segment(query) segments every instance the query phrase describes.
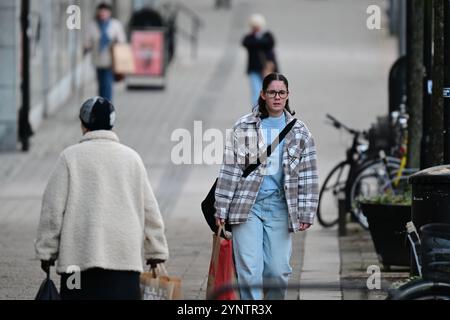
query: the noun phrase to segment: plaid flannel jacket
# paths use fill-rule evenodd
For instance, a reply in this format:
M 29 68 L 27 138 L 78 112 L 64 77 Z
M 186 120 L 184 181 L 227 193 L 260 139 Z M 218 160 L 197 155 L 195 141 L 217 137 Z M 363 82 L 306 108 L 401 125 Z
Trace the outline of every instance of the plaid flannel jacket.
M 243 172 L 249 163 L 256 163 L 257 158 L 265 151 L 267 147 L 263 140 L 260 126 L 261 120 L 259 111 L 257 110 L 239 119 L 230 134 L 228 135 L 224 153 L 224 160 L 220 170 L 215 195 L 216 218 L 227 219 L 230 224 L 237 224 L 245 222 L 256 199 L 267 166 L 264 162 L 246 178 L 242 177 Z M 305 125 L 301 121 L 297 121 L 293 128 L 285 137 L 283 155 L 284 187 L 289 214 L 289 232 L 298 232 L 300 223 L 306 223 L 313 224 L 318 204 L 319 195 L 317 166 L 316 161 L 316 150 L 313 137 Z M 288 123 L 294 119 L 289 113 L 285 112 Z

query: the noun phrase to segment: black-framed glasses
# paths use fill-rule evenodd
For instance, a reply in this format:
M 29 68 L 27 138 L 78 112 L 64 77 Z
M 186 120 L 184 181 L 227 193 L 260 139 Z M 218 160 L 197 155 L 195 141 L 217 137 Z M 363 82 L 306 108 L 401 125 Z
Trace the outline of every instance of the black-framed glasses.
M 267 97 L 271 98 L 275 98 L 277 94 L 278 94 L 281 99 L 286 99 L 289 93 L 288 91 L 282 90 L 278 91 L 274 90 L 267 90 L 266 93 Z

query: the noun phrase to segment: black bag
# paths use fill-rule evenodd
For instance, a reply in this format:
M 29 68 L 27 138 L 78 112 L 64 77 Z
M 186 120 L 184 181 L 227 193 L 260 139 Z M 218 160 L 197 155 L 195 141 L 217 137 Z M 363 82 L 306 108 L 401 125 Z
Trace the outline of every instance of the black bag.
M 47 275 L 44 281 L 43 281 L 35 298 L 35 300 L 61 300 L 59 293 L 54 283 L 50 278 L 50 273 L 47 273 Z
M 203 214 L 206 221 L 213 233 L 217 233 L 217 228 L 215 221 L 215 192 L 217 184 L 218 179 L 217 178 L 209 192 L 207 196 L 201 204 Z M 287 134 L 293 127 L 298 119 L 294 119 L 284 128 L 275 141 L 278 140 L 278 144 L 284 139 Z M 251 174 L 262 162 L 260 158 L 258 158 L 257 163 L 251 164 L 244 170 L 242 177 L 245 178 Z M 269 145 L 263 157 L 264 159 L 269 158 L 271 154 L 272 148 L 277 146 Z M 225 230 L 231 232 L 231 227 L 226 221 L 225 226 Z

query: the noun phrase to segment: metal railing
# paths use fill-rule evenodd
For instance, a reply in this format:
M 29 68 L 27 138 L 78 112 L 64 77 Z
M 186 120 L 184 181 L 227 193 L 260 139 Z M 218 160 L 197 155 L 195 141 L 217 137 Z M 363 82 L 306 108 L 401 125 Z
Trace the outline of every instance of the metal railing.
M 184 14 L 191 20 L 191 25 L 190 29 L 186 28 L 186 29 L 179 25 L 178 24 L 176 28 L 176 32 L 180 34 L 180 36 L 184 37 L 190 41 L 191 49 L 191 57 L 196 60 L 198 53 L 199 34 L 200 30 L 204 25 L 203 21 L 198 14 L 189 7 L 182 3 L 176 3 L 172 9 L 173 20 L 179 14 Z

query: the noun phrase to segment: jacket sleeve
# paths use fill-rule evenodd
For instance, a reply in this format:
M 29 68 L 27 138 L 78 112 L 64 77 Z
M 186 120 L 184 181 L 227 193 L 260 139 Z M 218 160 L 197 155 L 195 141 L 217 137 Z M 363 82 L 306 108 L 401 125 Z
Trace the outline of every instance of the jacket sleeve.
M 90 23 L 87 28 L 87 32 L 84 34 L 83 41 L 83 46 L 85 50 L 92 50 L 94 43 L 93 35 L 95 31 L 95 25 L 92 23 Z
M 67 202 L 69 186 L 69 171 L 64 156 L 61 155 L 51 176 L 45 190 L 43 197 L 40 219 L 35 246 L 36 255 L 37 259 L 46 261 L 51 260 L 56 260 L 58 256 L 60 237 L 63 222 L 63 218 Z
M 253 39 L 251 37 L 247 35 L 248 36 L 245 36 L 242 40 L 242 46 L 246 47 L 244 48 L 249 48 L 251 45 L 255 43 L 256 42 L 251 40 Z
M 156 199 L 144 168 L 144 172 L 145 176 L 144 181 L 144 208 L 145 212 L 144 225 L 144 234 L 145 238 L 144 243 L 144 251 L 145 259 L 155 259 L 166 260 L 169 258 L 169 254 L 167 242 L 165 235 L 165 228 L 161 213 Z
M 125 43 L 126 41 L 126 36 L 122 23 L 118 20 L 116 21 L 117 29 L 117 42 L 120 43 Z
M 267 31 L 263 37 L 263 41 L 264 49 L 266 50 L 270 50 L 274 49 L 275 45 L 275 40 L 272 34 L 273 33 L 268 32 Z
M 318 174 L 317 169 L 316 149 L 313 137 L 309 135 L 302 153 L 299 172 L 298 201 L 299 208 L 298 212 L 299 216 L 299 221 L 302 223 L 306 223 L 313 224 L 318 206 L 319 194 Z
M 249 49 L 262 50 L 271 50 L 274 48 L 275 42 L 274 38 L 270 32 L 266 32 L 261 38 L 257 38 L 253 36 L 247 36 L 243 38 L 242 44 L 245 48 Z
M 237 142 L 236 129 L 232 133 L 227 135 L 226 143 L 224 151 L 223 162 L 220 170 L 215 193 L 215 200 L 216 218 L 224 219 L 228 218 L 229 208 L 239 181 L 242 176 L 243 172 L 238 162 L 237 151 Z

